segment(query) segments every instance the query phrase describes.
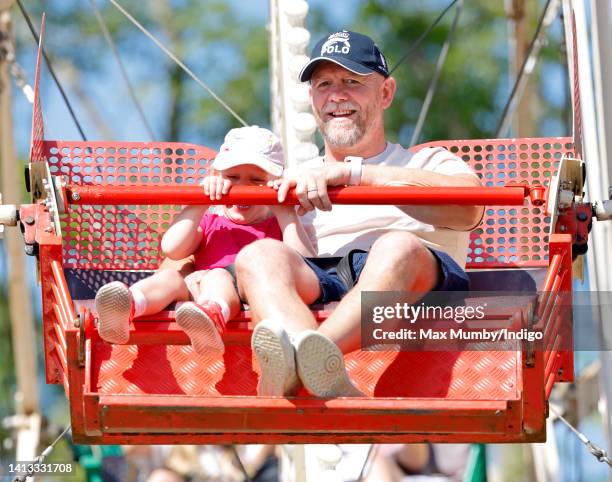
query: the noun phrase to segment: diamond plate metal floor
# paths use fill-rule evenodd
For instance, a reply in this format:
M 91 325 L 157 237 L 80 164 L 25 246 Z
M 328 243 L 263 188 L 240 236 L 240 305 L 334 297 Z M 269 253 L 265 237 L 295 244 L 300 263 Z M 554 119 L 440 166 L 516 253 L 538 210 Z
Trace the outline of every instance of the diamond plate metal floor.
M 256 395 L 258 368 L 249 345 L 229 345 L 224 356 L 209 356 L 196 354 L 190 346 L 172 345 L 109 345 L 98 339 L 92 351 L 92 388 L 102 394 L 232 395 Z M 439 352 L 373 352 L 357 351 L 346 356 L 346 365 L 351 377 L 363 392 L 373 397 L 437 398 L 463 400 L 518 400 L 517 375 L 521 355 L 511 351 Z M 299 396 L 309 396 L 303 390 Z

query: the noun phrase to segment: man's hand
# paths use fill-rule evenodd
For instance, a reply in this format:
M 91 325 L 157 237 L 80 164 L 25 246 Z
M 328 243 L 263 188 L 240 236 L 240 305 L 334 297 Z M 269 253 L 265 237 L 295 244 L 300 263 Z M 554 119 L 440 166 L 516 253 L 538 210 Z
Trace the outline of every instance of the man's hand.
M 331 210 L 332 206 L 327 190 L 327 186 L 336 186 L 348 184 L 350 177 L 350 166 L 341 162 L 331 162 L 321 167 L 311 168 L 298 168 L 286 170 L 282 179 L 278 179 L 270 182 L 269 185 L 278 191 L 278 201 L 283 203 L 290 188 L 295 188 L 295 192 L 300 204 L 297 212 L 300 216 L 316 208 L 322 210 L 327 211 Z
M 209 175 L 204 177 L 200 184 L 204 189 L 205 195 L 210 197 L 211 201 L 220 200 L 223 195 L 227 194 L 231 185 L 231 181 L 228 179 L 223 179 L 221 176 Z

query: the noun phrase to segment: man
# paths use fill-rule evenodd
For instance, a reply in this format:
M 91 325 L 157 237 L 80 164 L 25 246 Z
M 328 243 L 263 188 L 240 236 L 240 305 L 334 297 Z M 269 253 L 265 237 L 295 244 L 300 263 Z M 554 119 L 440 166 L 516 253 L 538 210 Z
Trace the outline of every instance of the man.
M 481 186 L 478 178 L 463 161 L 441 148 L 424 149 L 415 154 L 385 140 L 384 111 L 391 105 L 396 88 L 395 79 L 389 76 L 386 59 L 370 37 L 349 31 L 340 31 L 325 37 L 318 42 L 300 76 L 302 82 L 309 81 L 312 105 L 325 145 L 325 155 L 295 172 L 287 174 L 277 187 L 279 201 L 283 202 L 289 189 L 294 187 L 301 204 L 298 212 L 305 213 L 304 224 L 316 237 L 319 257 L 337 257 L 331 261 L 339 265 L 330 267 L 327 259 L 306 259 L 277 240 L 262 240 L 251 244 L 240 252 L 236 261 L 238 284 L 258 324 L 253 332 L 252 345 L 262 371 L 258 390 L 261 395 L 287 395 L 295 392 L 300 380 L 312 394 L 323 397 L 361 395 L 351 382 L 344 367 L 343 355 L 360 347 L 361 291 L 405 291 L 408 297 L 433 290 L 468 290 L 467 276 L 460 266 L 465 264 L 470 230 L 480 222 L 484 209 L 470 206 L 365 206 L 331 205 L 327 192 L 327 186 L 361 185 L 366 186 Z M 319 328 L 307 305 L 317 302 L 327 302 L 342 300 L 326 321 Z M 357 247 L 365 252 L 350 252 Z

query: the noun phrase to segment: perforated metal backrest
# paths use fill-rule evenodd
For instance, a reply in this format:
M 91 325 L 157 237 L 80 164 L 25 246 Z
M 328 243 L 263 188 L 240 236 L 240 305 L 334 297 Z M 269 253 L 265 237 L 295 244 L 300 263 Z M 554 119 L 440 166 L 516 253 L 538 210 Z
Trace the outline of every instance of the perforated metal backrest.
M 498 187 L 514 182 L 526 182 L 530 185 L 541 185 L 548 186 L 552 178 L 556 173 L 561 159 L 565 154 L 572 155 L 573 141 L 568 137 L 561 138 L 536 138 L 450 141 L 438 141 L 425 144 L 415 147 L 442 146 L 459 156 L 475 170 L 485 187 Z M 467 268 L 497 268 L 521 266 L 528 267 L 546 266 L 548 258 L 548 228 L 551 220 L 545 213 L 544 207 L 535 207 L 526 202 L 525 206 L 495 207 L 486 208 L 484 217 L 480 225 L 471 233 L 469 249 L 467 255 Z
M 215 151 L 198 145 L 169 143 L 105 142 L 80 142 L 44 141 L 44 147 L 52 175 L 63 175 L 69 184 L 93 185 L 151 186 L 151 196 L 155 197 L 155 186 L 172 184 L 181 185 L 197 185 L 205 175 Z M 73 206 L 61 217 L 64 263 L 65 268 L 128 270 L 140 269 L 147 270 L 157 269 L 161 259 L 160 240 L 181 207 L 169 205 L 135 206 Z
M 90 185 L 116 185 L 151 186 L 151 192 L 154 197 L 155 186 L 160 184 L 195 185 L 202 179 L 215 152 L 207 148 L 189 144 L 161 143 L 44 141 L 44 149 L 52 174 L 65 176 L 69 184 Z M 180 206 L 158 205 L 154 206 L 71 206 L 68 213 L 62 216 L 62 225 L 64 245 L 64 264 L 66 268 L 121 270 L 156 269 L 161 259 L 160 240 Z M 443 146 L 460 156 L 474 168 L 485 186 L 501 186 L 510 182 L 526 181 L 530 184 L 547 184 L 555 173 L 561 156 L 572 151 L 571 138 L 538 138 L 534 139 L 499 140 L 440 141 L 419 146 Z M 481 225 L 472 232 L 468 258 L 468 268 L 481 268 L 546 265 L 547 259 L 547 228 L 550 221 L 543 209 L 526 205 L 525 207 L 493 207 L 487 209 Z

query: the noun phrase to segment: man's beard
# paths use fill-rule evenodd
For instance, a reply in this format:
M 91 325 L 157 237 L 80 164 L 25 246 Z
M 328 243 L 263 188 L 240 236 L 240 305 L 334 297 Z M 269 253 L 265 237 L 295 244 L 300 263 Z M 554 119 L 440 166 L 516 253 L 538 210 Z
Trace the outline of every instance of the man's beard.
M 332 146 L 337 147 L 349 147 L 354 145 L 362 139 L 368 127 L 367 121 L 369 110 L 357 110 L 353 104 L 348 103 L 343 103 L 336 107 L 336 104 L 332 103 L 327 104 L 322 110 L 323 114 L 336 110 L 356 110 L 351 119 L 345 117 L 337 118 L 332 118 L 325 122 L 319 115 L 315 113 L 315 117 L 320 131 L 326 142 Z

